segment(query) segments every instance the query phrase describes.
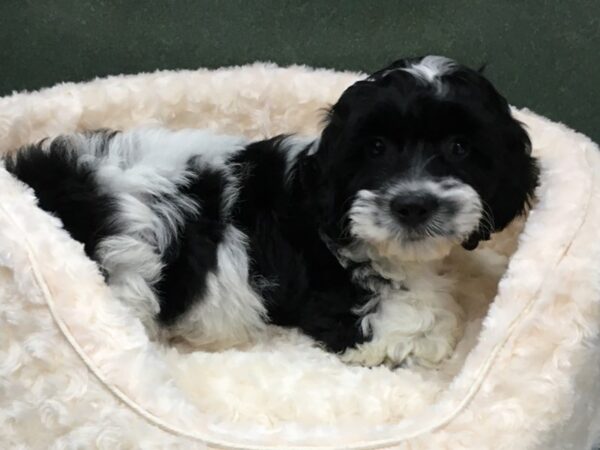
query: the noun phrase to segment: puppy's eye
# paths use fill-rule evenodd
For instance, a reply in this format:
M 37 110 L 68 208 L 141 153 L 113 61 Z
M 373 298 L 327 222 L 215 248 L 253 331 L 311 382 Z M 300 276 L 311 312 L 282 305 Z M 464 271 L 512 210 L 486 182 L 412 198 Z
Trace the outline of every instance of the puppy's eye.
M 463 141 L 455 140 L 450 145 L 446 152 L 446 158 L 451 161 L 460 161 L 467 157 L 470 152 L 470 148 L 468 144 Z
M 381 138 L 376 138 L 367 143 L 366 148 L 367 152 L 370 157 L 375 158 L 379 157 L 385 153 L 386 149 L 386 144 Z

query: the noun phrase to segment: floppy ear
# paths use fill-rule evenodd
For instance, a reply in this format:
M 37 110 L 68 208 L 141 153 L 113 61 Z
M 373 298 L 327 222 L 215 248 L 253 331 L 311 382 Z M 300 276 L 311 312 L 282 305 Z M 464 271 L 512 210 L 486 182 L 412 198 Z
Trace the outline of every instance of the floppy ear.
M 312 215 L 311 220 L 315 221 L 320 230 L 333 240 L 338 240 L 344 228 L 341 222 L 342 215 L 339 211 L 339 194 L 336 190 L 336 166 L 331 160 L 334 156 L 338 136 L 336 127 L 329 124 L 323 132 L 316 152 L 302 155 L 298 162 L 298 177 L 303 194 L 306 208 Z
M 513 119 L 502 134 L 504 138 L 504 144 L 507 148 L 506 166 L 500 181 L 499 188 L 491 202 L 494 206 L 494 231 L 501 231 L 515 218 L 524 212 L 529 207 L 539 180 L 539 167 L 536 159 L 531 156 L 531 142 L 527 133 L 521 123 Z
M 336 104 L 327 109 L 324 119 L 324 128 L 318 141 L 316 149 L 312 149 L 301 156 L 299 161 L 298 170 L 302 188 L 307 192 L 309 196 L 315 196 L 327 176 L 327 172 L 329 171 L 327 161 L 336 142 L 341 129 L 340 123 L 342 120 L 343 114 L 347 114 L 347 107 L 340 99 Z
M 326 233 L 330 238 L 337 241 L 345 236 L 347 231 L 346 216 L 344 208 L 348 204 L 343 182 L 340 179 L 341 163 L 344 159 L 344 150 L 346 146 L 347 129 L 352 126 L 352 111 L 360 110 L 365 103 L 372 101 L 374 87 L 372 82 L 361 80 L 348 87 L 343 93 L 339 99 L 328 111 L 325 126 L 321 134 L 317 150 L 314 154 L 306 155 L 302 170 L 303 187 L 310 198 L 311 206 L 315 212 L 315 217 L 322 232 Z
M 299 178 L 303 189 L 311 193 L 314 191 L 319 181 L 321 174 L 321 169 L 315 155 L 313 154 L 307 154 L 300 157 L 298 170 Z
M 503 230 L 511 221 L 524 212 L 529 207 L 538 183 L 539 175 L 539 167 L 535 158 L 531 157 L 531 144 L 528 134 L 520 123 L 511 117 L 508 123 L 503 125 L 500 131 L 502 144 L 506 149 L 506 154 L 505 166 L 498 181 L 498 187 L 495 193 L 487 203 L 493 209 L 485 211 L 493 218 L 493 230 L 482 220 L 477 230 L 470 235 L 461 245 L 466 249 L 471 250 L 475 249 L 480 241 L 490 239 L 491 232 L 497 232 Z

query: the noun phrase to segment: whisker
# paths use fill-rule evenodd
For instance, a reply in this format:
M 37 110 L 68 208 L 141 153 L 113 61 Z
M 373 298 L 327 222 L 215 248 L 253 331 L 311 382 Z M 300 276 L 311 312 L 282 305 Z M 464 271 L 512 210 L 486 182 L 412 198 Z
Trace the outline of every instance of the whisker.
M 494 232 L 496 228 L 495 223 L 495 219 L 489 204 L 485 200 L 481 199 L 483 205 L 482 214 L 482 225 L 486 225 L 488 229 L 484 231 L 490 232 L 490 234 Z

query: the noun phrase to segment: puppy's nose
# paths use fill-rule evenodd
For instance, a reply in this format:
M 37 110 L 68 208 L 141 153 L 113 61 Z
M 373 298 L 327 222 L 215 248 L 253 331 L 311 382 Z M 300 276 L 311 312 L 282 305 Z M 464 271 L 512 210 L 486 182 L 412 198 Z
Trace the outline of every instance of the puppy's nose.
M 414 226 L 419 225 L 425 222 L 431 217 L 438 206 L 438 200 L 434 196 L 427 194 L 416 194 L 402 194 L 393 198 L 391 202 L 391 209 L 399 221 L 405 225 Z

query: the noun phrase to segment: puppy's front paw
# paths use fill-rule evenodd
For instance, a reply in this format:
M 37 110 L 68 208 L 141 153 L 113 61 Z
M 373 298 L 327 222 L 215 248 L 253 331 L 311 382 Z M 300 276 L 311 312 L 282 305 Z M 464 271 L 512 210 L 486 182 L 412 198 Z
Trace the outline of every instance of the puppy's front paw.
M 342 361 L 351 364 L 373 366 L 385 363 L 395 368 L 406 362 L 432 368 L 437 366 L 452 354 L 455 347 L 463 332 L 462 311 L 450 296 L 437 295 L 430 298 L 428 302 L 424 301 L 427 297 L 422 295 L 418 302 L 404 299 L 381 303 L 377 311 L 364 317 L 365 325 L 372 331 L 370 340 L 345 351 L 341 356 Z
M 458 329 L 456 333 L 449 333 L 445 335 L 425 335 L 413 338 L 412 343 L 412 349 L 408 357 L 409 362 L 423 367 L 434 368 L 451 356 L 457 343 L 458 337 Z
M 387 336 L 382 339 L 376 339 L 360 344 L 353 348 L 346 350 L 341 356 L 341 360 L 345 363 L 370 367 L 376 366 L 384 363 L 392 367 L 397 367 L 407 362 L 430 368 L 434 368 L 451 355 L 457 341 L 451 337 L 432 336 L 426 335 L 416 336 Z
M 383 341 L 370 341 L 358 345 L 354 348 L 348 349 L 341 355 L 340 359 L 347 364 L 364 366 L 367 367 L 372 367 L 388 362 L 392 363 L 392 360 L 388 356 L 388 349 Z M 396 353 L 393 358 L 394 364 L 398 365 L 405 360 L 409 353 L 409 348 L 407 347 L 403 349 L 401 345 L 398 345 L 396 349 Z

